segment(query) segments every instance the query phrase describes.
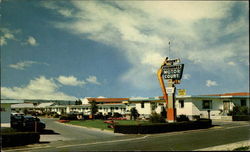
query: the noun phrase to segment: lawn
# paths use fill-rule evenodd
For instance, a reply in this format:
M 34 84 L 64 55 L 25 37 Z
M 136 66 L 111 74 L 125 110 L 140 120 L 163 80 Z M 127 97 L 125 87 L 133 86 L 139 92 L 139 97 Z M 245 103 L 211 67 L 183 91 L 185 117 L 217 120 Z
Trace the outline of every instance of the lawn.
M 76 120 L 74 120 L 66 123 L 69 124 L 81 126 L 92 128 L 98 128 L 102 130 L 113 130 L 112 128 L 108 128 L 108 125 L 111 125 L 103 122 L 106 120 L 80 120 L 82 121 Z M 146 121 L 142 121 L 126 120 L 115 120 L 115 123 L 118 124 L 127 125 L 140 124 L 151 123 Z

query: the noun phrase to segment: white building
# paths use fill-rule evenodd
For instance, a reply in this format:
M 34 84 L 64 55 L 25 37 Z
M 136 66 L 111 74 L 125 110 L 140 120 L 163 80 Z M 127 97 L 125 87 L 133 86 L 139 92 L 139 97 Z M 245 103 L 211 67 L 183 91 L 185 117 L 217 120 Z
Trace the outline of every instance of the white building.
M 91 111 L 91 102 L 96 102 L 98 108 L 98 112 L 104 115 L 119 113 L 124 116 L 129 113 L 131 108 L 135 107 L 140 115 L 140 117 L 147 118 L 151 115 L 152 112 L 160 113 L 167 109 L 166 104 L 162 97 L 154 97 L 152 98 L 89 98 L 81 105 L 58 105 L 52 104 L 47 103 L 45 107 L 37 105 L 35 108 L 31 106 L 29 108 L 37 109 L 36 107 L 44 108 L 44 111 L 56 112 L 59 114 L 74 112 L 81 113 L 85 115 L 90 115 Z M 210 113 L 210 119 L 232 119 L 226 115 L 237 105 L 240 106 L 247 106 L 250 113 L 250 99 L 250 93 L 227 93 L 225 94 L 221 94 L 207 95 L 177 96 L 175 104 L 177 117 L 179 115 L 187 115 L 190 119 L 201 118 L 208 118 L 208 110 Z M 19 110 L 24 108 L 20 108 L 19 105 Z
M 238 105 L 239 106 L 247 106 L 248 108 L 249 113 L 250 111 L 250 93 L 228 93 L 224 94 L 205 95 L 187 96 L 176 96 L 176 100 L 175 105 L 177 117 L 179 115 L 185 115 L 189 117 L 189 119 L 204 118 L 208 118 L 210 113 L 210 118 L 213 119 L 227 119 L 231 121 L 232 117 L 228 116 L 229 111 L 232 111 L 234 106 Z M 144 116 L 145 117 L 149 117 L 150 114 L 154 111 L 159 114 L 164 110 L 166 109 L 166 104 L 162 97 L 158 98 L 154 98 L 131 98 L 129 99 L 129 103 L 135 103 L 136 105 L 136 109 L 138 110 L 139 114 Z
M 248 108 L 249 113 L 250 111 L 250 102 L 249 97 L 250 99 L 250 93 L 228 93 L 226 94 L 205 95 L 197 96 L 181 96 L 177 97 L 176 106 L 177 111 L 177 115 L 179 115 L 183 114 L 189 116 L 190 119 L 197 117 L 208 118 L 208 110 L 210 111 L 210 115 L 211 119 L 231 119 L 230 117 L 226 117 L 230 110 L 231 111 L 232 111 L 234 106 L 247 106 Z
M 0 109 L 1 113 L 1 127 L 10 127 L 11 111 L 11 104 L 23 103 L 25 101 L 21 100 L 17 100 L 5 99 L 6 100 L 2 99 L 1 100 L 1 109 L 0 107 L 1 111 Z

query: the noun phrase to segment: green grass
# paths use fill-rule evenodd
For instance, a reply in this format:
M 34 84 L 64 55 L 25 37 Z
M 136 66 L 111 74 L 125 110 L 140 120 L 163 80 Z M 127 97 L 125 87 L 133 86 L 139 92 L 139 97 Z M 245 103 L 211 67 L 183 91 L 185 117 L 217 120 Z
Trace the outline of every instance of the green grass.
M 92 128 L 98 128 L 104 130 L 104 129 L 107 130 L 113 130 L 112 128 L 108 128 L 108 124 L 104 123 L 103 120 L 86 120 L 82 121 L 74 120 L 66 123 L 69 124 L 81 126 Z
M 113 130 L 112 128 L 108 128 L 108 125 L 111 125 L 103 122 L 106 120 L 86 120 L 82 121 L 76 120 L 72 120 L 74 121 L 66 122 L 69 124 L 81 126 L 92 128 L 97 128 L 103 130 Z M 116 120 L 114 121 L 118 124 L 125 125 L 130 125 L 143 124 L 147 124 L 151 123 L 146 121 L 142 121 L 126 120 Z

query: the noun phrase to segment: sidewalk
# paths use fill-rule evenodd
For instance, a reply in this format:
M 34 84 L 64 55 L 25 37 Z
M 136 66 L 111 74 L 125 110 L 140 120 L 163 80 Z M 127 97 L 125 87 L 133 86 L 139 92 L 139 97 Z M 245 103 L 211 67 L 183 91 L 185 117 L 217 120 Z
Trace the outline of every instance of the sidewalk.
M 193 150 L 196 151 L 231 151 L 235 149 L 236 148 L 248 146 L 250 146 L 250 140 L 245 140 L 247 141 L 243 141 L 229 144 L 216 146 L 212 147 L 205 148 L 201 149 Z M 249 148 L 248 151 L 250 150 Z

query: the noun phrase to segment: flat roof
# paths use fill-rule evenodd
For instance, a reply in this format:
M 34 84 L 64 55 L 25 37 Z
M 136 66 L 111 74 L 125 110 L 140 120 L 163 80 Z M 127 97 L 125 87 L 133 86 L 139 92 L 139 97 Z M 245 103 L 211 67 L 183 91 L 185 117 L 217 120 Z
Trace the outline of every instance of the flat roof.
M 1 105 L 2 103 L 5 104 L 11 104 L 24 103 L 24 100 L 12 99 L 1 99 Z

